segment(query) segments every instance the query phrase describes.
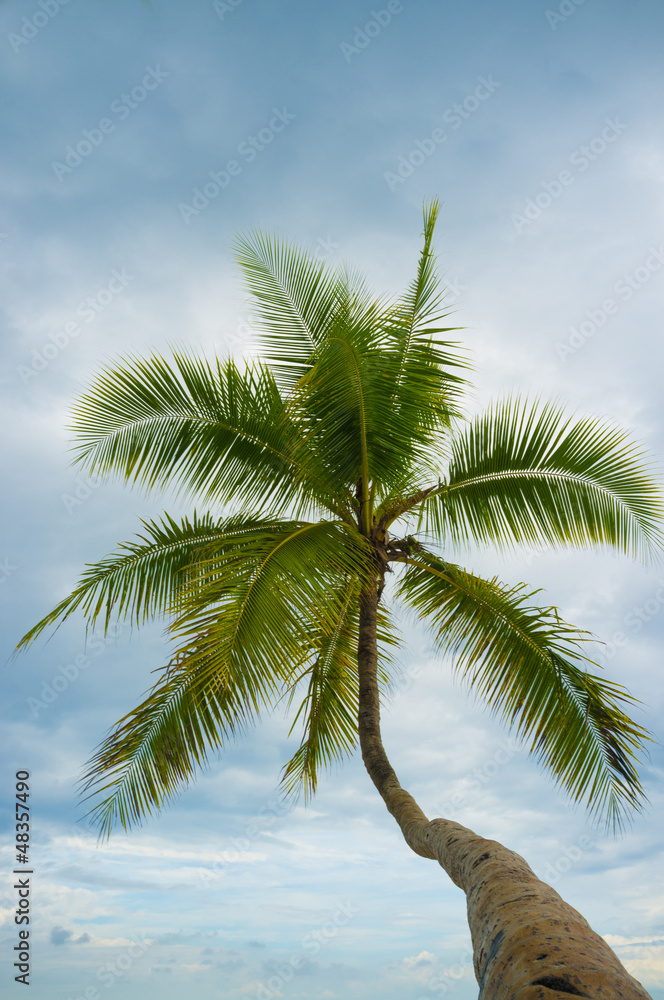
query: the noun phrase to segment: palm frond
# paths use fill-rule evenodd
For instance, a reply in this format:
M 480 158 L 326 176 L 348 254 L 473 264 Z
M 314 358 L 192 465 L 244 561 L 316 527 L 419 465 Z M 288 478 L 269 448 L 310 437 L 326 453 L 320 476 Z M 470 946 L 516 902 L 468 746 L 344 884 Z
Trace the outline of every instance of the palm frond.
M 395 398 L 393 390 L 401 371 L 401 360 L 398 352 L 385 345 L 384 317 L 380 303 L 375 303 L 375 315 L 356 323 L 350 308 L 347 314 L 340 310 L 320 347 L 314 364 L 295 390 L 293 400 L 302 414 L 303 423 L 309 421 L 311 426 L 310 445 L 322 458 L 338 493 L 348 490 L 361 479 L 363 486 L 370 483 L 378 497 L 409 488 L 413 480 L 414 470 L 430 466 L 429 456 L 433 440 L 432 429 L 435 419 L 429 416 L 434 403 L 432 394 L 421 400 L 421 406 L 410 405 L 407 399 L 408 389 Z M 437 384 L 433 393 L 449 418 L 449 413 L 441 385 Z
M 259 365 L 241 372 L 231 360 L 211 364 L 176 351 L 171 362 L 155 354 L 145 360 L 136 359 L 103 370 L 73 410 L 76 461 L 99 475 L 114 473 L 147 489 L 179 486 L 181 494 L 199 496 L 220 503 L 235 501 L 240 490 L 245 504 L 281 512 L 294 507 L 297 514 L 316 505 L 339 510 L 344 499 L 332 496 L 324 479 L 324 469 L 301 442 L 302 431 L 284 402 L 272 375 Z
M 242 649 L 248 672 L 260 664 L 266 669 L 285 669 L 285 664 L 300 662 L 300 649 L 308 649 L 336 627 L 338 616 L 337 592 L 341 581 L 367 579 L 370 565 L 367 544 L 355 529 L 341 522 L 321 521 L 317 522 L 284 522 L 245 533 L 234 549 L 211 553 L 209 559 L 198 564 L 196 580 L 183 593 L 183 611 L 172 624 L 172 633 L 180 644 L 194 643 L 197 657 L 211 658 L 210 664 L 225 658 L 229 649 Z
M 644 729 L 630 719 L 621 706 L 636 703 L 623 687 L 588 672 L 587 667 L 596 665 L 581 653 L 581 643 L 589 637 L 563 621 L 555 609 L 533 606 L 529 602 L 534 595 L 522 585 L 509 589 L 495 579 L 485 580 L 423 551 L 417 556 L 405 558 L 408 567 L 400 583 L 400 594 L 409 606 L 429 619 L 440 651 L 454 653 L 456 669 L 482 699 L 526 740 L 538 760 L 549 770 L 574 801 L 582 801 L 615 828 L 620 827 L 633 808 L 639 808 L 645 798 L 635 766 L 649 736 Z
M 80 610 L 86 618 L 88 627 L 93 628 L 101 615 L 105 633 L 112 618 L 129 621 L 139 625 L 150 619 L 177 611 L 179 598 L 185 585 L 191 586 L 198 573 L 197 564 L 209 556 L 210 546 L 218 555 L 231 547 L 234 551 L 245 536 L 272 527 L 272 522 L 256 517 L 235 516 L 215 521 L 209 513 L 200 517 L 194 512 L 191 522 L 186 516 L 178 523 L 168 514 L 157 520 L 142 520 L 144 533 L 138 535 L 136 540 L 119 544 L 117 551 L 94 564 L 89 564 L 76 588 L 20 640 L 17 649 L 28 646 L 46 629 L 63 622 L 73 613 Z
M 389 359 L 392 407 L 411 413 L 410 423 L 427 427 L 432 434 L 449 427 L 451 417 L 457 416 L 462 393 L 467 383 L 458 371 L 469 368 L 468 360 L 463 355 L 460 344 L 440 339 L 440 334 L 448 334 L 462 328 L 439 325 L 451 312 L 444 305 L 445 293 L 438 273 L 433 247 L 434 232 L 439 210 L 438 200 L 423 206 L 424 240 L 416 275 L 404 295 L 390 312 L 387 324 L 388 341 L 385 345 Z
M 259 687 L 255 674 L 249 690 L 241 671 L 227 670 L 222 682 L 211 687 L 204 661 L 198 663 L 196 671 L 165 671 L 163 679 L 134 710 L 121 719 L 91 757 L 81 783 L 82 794 L 88 799 L 98 800 L 88 814 L 92 825 L 98 828 L 100 837 L 108 837 L 117 822 L 126 830 L 141 823 L 175 797 L 207 762 L 211 751 L 218 751 L 256 720 L 255 703 L 267 704 L 277 688 L 272 677 L 261 677 Z
M 643 450 L 631 442 L 626 433 L 595 418 L 568 418 L 557 405 L 509 399 L 495 404 L 471 423 L 453 442 L 448 477 L 421 504 L 423 526 L 456 543 L 473 542 L 507 547 L 515 544 L 581 546 L 610 545 L 632 556 L 649 557 L 660 551 L 663 541 L 664 494 L 643 458 Z
M 436 259 L 433 252 L 433 240 L 435 228 L 439 213 L 439 204 L 437 199 L 433 199 L 430 203 L 423 206 L 423 226 L 424 244 L 421 253 L 416 275 L 400 303 L 400 310 L 403 321 L 401 327 L 405 341 L 407 354 L 408 340 L 412 338 L 414 333 L 424 325 L 429 326 L 432 317 L 438 316 L 443 305 L 444 294 L 441 290 L 440 283 L 436 268 Z
M 320 651 L 314 662 L 304 668 L 300 675 L 293 679 L 288 694 L 288 705 L 294 701 L 302 683 L 306 683 L 306 693 L 297 710 L 289 735 L 302 719 L 304 732 L 300 746 L 284 767 L 281 784 L 287 795 L 297 796 L 302 789 L 305 800 L 316 794 L 319 771 L 341 761 L 356 748 L 358 737 L 359 682 L 357 659 L 359 628 L 358 608 L 361 584 L 358 577 L 353 586 L 349 579 L 337 596 L 339 612 L 336 628 L 322 637 Z M 384 608 L 379 608 L 377 622 L 377 638 L 379 649 L 378 683 L 380 692 L 388 692 L 390 684 L 391 649 L 398 644 L 391 618 Z
M 295 795 L 303 788 L 305 800 L 316 793 L 319 771 L 353 751 L 357 741 L 357 710 L 359 691 L 355 619 L 357 598 L 359 589 L 348 588 L 341 604 L 337 627 L 323 639 L 320 652 L 313 663 L 302 674 L 308 681 L 306 694 L 296 713 L 289 735 L 302 717 L 304 724 L 304 736 L 298 750 L 283 768 L 282 785 L 287 795 Z M 291 689 L 291 700 L 302 677 L 297 677 Z
M 262 354 L 270 366 L 280 387 L 288 391 L 309 371 L 314 356 L 342 302 L 349 297 L 349 277 L 336 274 L 305 251 L 289 244 L 279 237 L 257 231 L 237 238 L 235 245 L 236 256 L 254 301 L 251 305 L 259 317 Z
M 319 656 L 326 637 L 335 630 L 341 610 L 337 595 L 343 580 L 354 590 L 356 578 L 366 579 L 366 553 L 364 539 L 339 522 L 285 522 L 238 532 L 231 546 L 225 538 L 209 546 L 207 558 L 197 562 L 195 575 L 178 594 L 181 610 L 170 630 L 178 647 L 162 679 L 136 710 L 125 717 L 99 748 L 88 767 L 83 786 L 92 797 L 104 796 L 91 811 L 93 821 L 107 834 L 116 821 L 131 826 L 168 801 L 208 758 L 236 733 L 254 721 L 265 706 L 273 703 L 299 672 Z

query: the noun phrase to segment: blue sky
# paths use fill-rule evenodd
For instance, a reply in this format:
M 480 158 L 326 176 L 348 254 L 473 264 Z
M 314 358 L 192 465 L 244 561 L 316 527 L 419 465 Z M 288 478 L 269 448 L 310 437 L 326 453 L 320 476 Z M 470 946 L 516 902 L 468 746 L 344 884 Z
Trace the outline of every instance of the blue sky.
M 468 1000 L 478 995 L 469 960 L 464 898 L 441 871 L 409 852 L 356 758 L 325 778 L 313 805 L 284 810 L 277 793 L 280 768 L 288 756 L 287 723 L 278 712 L 229 751 L 160 817 L 99 847 L 81 825 L 75 786 L 80 769 L 103 733 L 140 698 L 166 651 L 160 626 L 100 641 L 74 620 L 19 658 L 9 659 L 17 638 L 72 587 L 82 567 L 133 535 L 140 516 L 187 510 L 179 502 L 85 479 L 68 466 L 67 411 L 102 361 L 180 343 L 201 351 L 247 355 L 253 350 L 252 316 L 228 247 L 235 233 L 256 226 L 281 231 L 331 262 L 347 260 L 365 270 L 377 291 L 397 293 L 414 273 L 424 198 L 441 198 L 438 250 L 459 325 L 476 365 L 475 409 L 506 390 L 557 398 L 573 411 L 598 413 L 627 427 L 660 462 L 664 454 L 661 325 L 664 270 L 661 5 L 652 0 L 437 2 L 307 4 L 303 2 L 135 0 L 5 0 L 0 6 L 2 161 L 0 222 L 4 488 L 0 566 L 4 659 L 2 802 L 7 804 L 16 769 L 31 770 L 34 818 L 35 896 L 33 998 L 180 997 L 188 989 L 201 998 L 397 1000 L 442 995 Z M 642 771 L 652 805 L 617 842 L 599 832 L 436 662 L 425 633 L 404 622 L 403 687 L 385 713 L 385 741 L 401 779 L 430 815 L 445 814 L 515 849 L 590 920 L 657 1000 L 664 998 L 664 935 L 662 889 L 663 758 L 658 742 Z M 466 554 L 468 567 L 541 587 L 568 619 L 613 643 L 597 651 L 609 676 L 625 682 L 644 704 L 637 718 L 661 740 L 664 566 L 644 567 L 607 554 L 524 551 L 506 558 L 487 551 Z M 11 990 L 15 895 L 3 882 L 0 957 Z

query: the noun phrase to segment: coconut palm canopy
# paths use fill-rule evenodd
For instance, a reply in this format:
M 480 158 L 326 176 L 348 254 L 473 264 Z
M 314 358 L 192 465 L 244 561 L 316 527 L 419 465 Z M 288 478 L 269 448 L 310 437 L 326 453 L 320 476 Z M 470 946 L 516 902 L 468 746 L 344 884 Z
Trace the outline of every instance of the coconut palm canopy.
M 78 587 L 24 637 L 23 645 L 78 610 L 90 624 L 166 617 L 173 650 L 152 689 L 101 743 L 88 765 L 83 786 L 94 799 L 92 817 L 103 833 L 138 823 L 169 800 L 211 756 L 283 698 L 302 741 L 282 772 L 286 791 L 313 793 L 320 769 L 354 751 L 358 738 L 358 648 L 362 594 L 376 592 L 380 690 L 389 686 L 397 635 L 388 599 L 395 598 L 429 623 L 440 652 L 452 654 L 455 670 L 515 731 L 570 795 L 617 826 L 644 799 L 636 768 L 648 734 L 627 715 L 632 699 L 623 687 L 602 677 L 584 652 L 589 636 L 568 624 L 531 589 L 482 578 L 448 560 L 462 546 L 612 547 L 632 557 L 649 558 L 661 547 L 662 496 L 641 452 L 622 431 L 598 419 L 566 415 L 558 405 L 507 397 L 471 421 L 462 416 L 469 369 L 466 353 L 451 336 L 432 248 L 438 205 L 424 209 L 424 245 L 415 277 L 401 298 L 376 299 L 358 273 L 334 270 L 284 241 L 259 232 L 238 239 L 236 249 L 260 322 L 260 356 L 242 367 L 231 359 L 204 360 L 183 352 L 126 359 L 103 370 L 74 408 L 75 460 L 92 474 L 113 475 L 151 490 L 173 489 L 211 508 L 185 518 L 144 521 L 138 537 L 84 571 Z

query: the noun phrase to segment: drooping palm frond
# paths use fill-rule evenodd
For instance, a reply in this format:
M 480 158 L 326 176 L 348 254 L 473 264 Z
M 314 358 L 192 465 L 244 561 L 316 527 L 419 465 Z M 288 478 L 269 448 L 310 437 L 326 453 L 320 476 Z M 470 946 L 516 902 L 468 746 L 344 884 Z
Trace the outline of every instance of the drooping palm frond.
M 469 542 L 507 546 L 515 544 L 581 546 L 610 545 L 632 556 L 646 556 L 661 551 L 664 494 L 643 459 L 643 451 L 622 431 L 596 418 L 568 418 L 557 405 L 507 399 L 490 407 L 453 440 L 448 475 L 421 505 L 422 525 L 454 543 Z
M 587 672 L 588 665 L 596 666 L 581 653 L 581 643 L 588 637 L 563 621 L 555 609 L 530 605 L 533 594 L 522 585 L 509 589 L 494 579 L 486 581 L 424 551 L 406 559 L 407 566 L 398 591 L 409 606 L 429 620 L 440 651 L 454 653 L 456 669 L 492 710 L 500 714 L 529 745 L 530 749 L 575 801 L 582 801 L 616 829 L 634 808 L 639 808 L 645 798 L 635 765 L 649 735 L 628 717 L 620 705 L 637 702 L 619 685 Z
M 106 632 L 112 618 L 133 621 L 137 626 L 150 619 L 176 612 L 181 589 L 196 576 L 196 564 L 205 558 L 206 550 L 214 543 L 215 551 L 222 552 L 225 546 L 236 546 L 244 533 L 271 526 L 271 522 L 264 519 L 236 516 L 216 521 L 208 514 L 200 517 L 195 512 L 191 520 L 183 517 L 179 524 L 167 513 L 159 520 L 143 520 L 144 533 L 137 536 L 137 540 L 119 544 L 116 552 L 87 567 L 74 591 L 27 633 L 18 644 L 19 649 L 32 643 L 44 630 L 65 620 L 79 609 L 86 618 L 89 627 L 94 627 L 101 616 Z
M 238 530 L 231 543 L 226 535 L 208 546 L 206 557 L 197 563 L 195 574 L 178 593 L 184 607 L 170 629 L 178 648 L 162 678 L 136 710 L 128 715 L 100 746 L 88 766 L 84 789 L 98 801 L 91 813 L 107 834 L 115 821 L 132 826 L 171 798 L 208 758 L 239 730 L 252 723 L 263 708 L 272 704 L 299 673 L 318 658 L 328 636 L 335 633 L 344 610 L 340 587 L 343 580 L 353 592 L 366 575 L 365 542 L 341 522 L 283 522 Z
M 99 475 L 113 473 L 149 489 L 178 486 L 185 496 L 200 496 L 218 503 L 236 502 L 240 482 L 245 505 L 281 512 L 294 507 L 296 513 L 319 506 L 337 511 L 344 501 L 330 491 L 317 457 L 301 443 L 303 429 L 295 424 L 271 374 L 262 366 L 250 366 L 241 372 L 233 361 L 211 363 L 176 352 L 171 362 L 155 354 L 145 360 L 136 359 L 103 370 L 73 410 L 73 428 L 77 441 L 74 449 L 77 462 Z
M 304 726 L 304 735 L 298 750 L 283 768 L 282 785 L 287 795 L 296 795 L 302 788 L 306 800 L 316 792 L 319 771 L 353 751 L 357 742 L 357 709 L 359 688 L 357 666 L 357 649 L 355 620 L 358 591 L 358 587 L 346 589 L 336 629 L 324 638 L 320 651 L 313 663 L 304 669 L 301 676 L 294 678 L 289 701 L 291 703 L 301 679 L 308 680 L 306 693 L 296 713 L 289 735 L 302 718 Z
M 301 701 L 290 730 L 289 736 L 301 720 L 303 724 L 302 742 L 293 756 L 283 768 L 282 786 L 288 795 L 296 795 L 302 790 L 306 800 L 315 794 L 320 770 L 342 760 L 354 750 L 358 741 L 357 722 L 359 702 L 359 683 L 357 657 L 358 637 L 358 604 L 362 584 L 358 578 L 354 586 L 347 580 L 338 597 L 340 612 L 337 627 L 322 638 L 320 652 L 313 663 L 305 666 L 300 675 L 293 678 L 288 695 L 288 706 L 295 701 L 302 683 L 306 683 L 306 694 Z M 377 639 L 380 651 L 378 675 L 379 689 L 387 693 L 390 683 L 389 666 L 392 661 L 390 650 L 397 642 L 391 618 L 384 608 L 379 610 Z
M 163 681 L 155 685 L 143 702 L 119 721 L 88 762 L 82 781 L 82 794 L 96 802 L 88 815 L 102 837 L 108 837 L 117 822 L 126 830 L 143 822 L 145 818 L 173 799 L 207 762 L 211 751 L 219 750 L 253 723 L 256 717 L 255 703 L 268 704 L 277 689 L 274 677 L 261 677 L 259 687 L 255 675 L 249 691 L 241 672 L 227 671 L 221 683 L 211 686 L 209 674 L 203 661 L 198 663 L 198 675 L 193 671 L 175 673 L 166 669 Z

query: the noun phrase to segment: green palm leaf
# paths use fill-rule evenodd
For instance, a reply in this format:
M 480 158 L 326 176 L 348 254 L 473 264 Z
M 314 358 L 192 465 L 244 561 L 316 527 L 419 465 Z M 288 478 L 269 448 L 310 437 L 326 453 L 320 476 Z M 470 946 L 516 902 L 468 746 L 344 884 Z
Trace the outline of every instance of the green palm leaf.
M 406 489 L 412 483 L 414 470 L 431 465 L 429 456 L 435 440 L 435 432 L 450 421 L 450 406 L 446 390 L 449 380 L 437 357 L 432 360 L 430 346 L 421 348 L 426 360 L 410 358 L 406 370 L 408 381 L 399 386 L 404 370 L 402 350 L 394 349 L 378 315 L 373 328 L 355 325 L 351 316 L 340 315 L 330 330 L 314 364 L 295 394 L 298 406 L 313 420 L 312 444 L 329 465 L 333 458 L 336 475 L 335 490 L 340 492 L 361 478 L 373 484 L 378 495 Z M 419 382 L 413 369 L 418 365 Z
M 412 427 L 425 428 L 432 434 L 448 428 L 451 416 L 458 415 L 461 392 L 468 383 L 454 371 L 469 367 L 458 344 L 440 340 L 439 336 L 462 328 L 438 325 L 450 314 L 444 307 L 444 293 L 441 289 L 432 245 L 439 207 L 436 199 L 423 208 L 424 242 L 416 275 L 403 298 L 398 301 L 390 315 L 387 327 L 389 338 L 385 345 L 386 354 L 390 354 L 391 406 L 401 411 Z
M 634 764 L 649 735 L 626 715 L 620 704 L 637 702 L 621 686 L 587 672 L 587 665 L 595 665 L 581 653 L 580 644 L 589 637 L 564 622 L 553 608 L 536 607 L 528 603 L 533 596 L 523 585 L 508 589 L 495 579 L 485 580 L 423 551 L 404 560 L 408 564 L 398 591 L 408 605 L 430 620 L 440 651 L 454 653 L 457 671 L 492 710 L 502 715 L 575 801 L 583 800 L 614 827 L 619 827 L 632 808 L 639 808 L 644 796 Z
M 218 750 L 249 726 L 254 718 L 253 706 L 256 701 L 267 702 L 274 696 L 275 686 L 272 678 L 262 678 L 263 684 L 258 687 L 255 676 L 249 692 L 241 674 L 234 675 L 228 670 L 223 683 L 210 687 L 209 676 L 204 663 L 199 663 L 197 672 L 171 674 L 167 669 L 164 682 L 155 685 L 143 702 L 121 720 L 92 756 L 82 780 L 82 791 L 87 797 L 99 800 L 89 812 L 91 821 L 98 829 L 101 836 L 109 836 L 116 822 L 126 829 L 138 824 L 173 798 L 207 761 L 211 750 Z
M 341 597 L 336 598 L 341 584 L 352 586 L 355 580 L 366 580 L 369 569 L 367 546 L 359 532 L 340 522 L 283 522 L 244 533 L 236 546 L 219 553 L 213 551 L 208 560 L 199 565 L 196 579 L 183 594 L 184 609 L 172 625 L 172 633 L 185 650 L 190 643 L 195 652 L 184 653 L 189 663 L 204 658 L 212 670 L 217 660 L 225 661 L 231 651 L 246 658 L 244 669 L 250 673 L 257 668 L 267 671 L 290 669 L 316 650 L 320 637 L 334 631 L 338 620 Z
M 595 418 L 567 418 L 559 407 L 510 399 L 492 406 L 453 440 L 447 479 L 431 492 L 421 507 L 423 525 L 455 543 L 471 542 L 509 546 L 514 544 L 579 546 L 610 545 L 632 556 L 651 555 L 660 550 L 664 537 L 661 526 L 664 509 L 662 490 L 643 461 L 643 451 L 630 442 L 625 433 Z
M 337 522 L 284 522 L 241 530 L 213 541 L 177 596 L 184 608 L 169 629 L 178 647 L 162 678 L 139 707 L 123 719 L 90 760 L 84 789 L 94 797 L 107 793 L 92 810 L 93 819 L 107 834 L 116 820 L 130 826 L 168 801 L 207 759 L 211 750 L 219 750 L 227 740 L 255 720 L 262 709 L 272 704 L 304 668 L 317 660 L 328 636 L 336 632 L 344 605 L 340 583 L 355 591 L 366 576 L 366 547 L 361 536 Z M 343 718 L 328 723 L 332 737 L 344 743 Z
M 343 760 L 357 746 L 357 721 L 359 702 L 359 684 L 357 660 L 358 633 L 358 604 L 361 588 L 359 577 L 353 586 L 347 580 L 337 598 L 340 611 L 336 628 L 322 637 L 320 651 L 313 664 L 307 666 L 292 683 L 288 696 L 289 706 L 293 703 L 302 683 L 306 683 L 306 693 L 297 710 L 289 735 L 302 719 L 304 731 L 301 745 L 283 768 L 282 785 L 288 795 L 297 795 L 302 788 L 306 800 L 316 792 L 319 771 Z M 382 652 L 378 679 L 381 690 L 389 691 L 390 677 L 387 667 L 391 663 L 390 648 L 398 644 L 390 616 L 382 609 L 378 616 L 378 641 Z
M 184 517 L 179 524 L 167 514 L 160 520 L 141 521 L 146 533 L 137 536 L 138 540 L 120 544 L 117 551 L 86 568 L 76 589 L 26 634 L 18 645 L 18 649 L 28 645 L 47 628 L 65 620 L 75 611 L 81 611 L 92 628 L 102 615 L 106 632 L 112 616 L 118 620 L 127 619 L 138 625 L 152 618 L 165 615 L 177 608 L 178 597 L 184 585 L 195 579 L 197 563 L 204 558 L 207 548 L 214 542 L 216 552 L 222 551 L 225 545 L 236 545 L 238 534 L 268 526 L 270 522 L 234 516 L 215 522 L 209 514 L 199 518 L 195 512 L 191 522 Z
M 254 301 L 252 306 L 257 313 L 262 329 L 260 339 L 263 355 L 270 365 L 279 385 L 288 391 L 309 371 L 318 348 L 322 342 L 342 302 L 347 302 L 352 293 L 349 284 L 350 278 L 334 274 L 324 263 L 316 260 L 305 251 L 291 246 L 281 239 L 258 231 L 238 238 L 235 244 L 236 256 Z M 358 291 L 364 296 L 363 284 L 359 283 Z
M 302 787 L 306 799 L 316 791 L 319 770 L 353 752 L 357 742 L 357 711 L 359 687 L 357 668 L 357 641 L 356 606 L 359 590 L 358 586 L 347 589 L 341 605 L 337 627 L 323 639 L 320 652 L 313 663 L 294 681 L 289 700 L 290 705 L 303 678 L 308 681 L 306 693 L 295 716 L 289 735 L 302 717 L 304 724 L 304 737 L 300 746 L 283 770 L 282 784 L 287 794 L 296 794 Z
M 213 365 L 177 352 L 170 363 L 160 356 L 125 363 L 117 368 L 106 368 L 74 408 L 73 429 L 77 437 L 76 460 L 97 474 L 115 473 L 147 488 L 166 488 L 178 484 L 183 495 L 198 495 L 221 504 L 236 500 L 239 481 L 247 507 L 257 502 L 278 512 L 295 507 L 300 511 L 319 505 L 336 511 L 341 501 L 329 491 L 321 465 L 301 441 L 302 432 L 282 399 L 273 376 L 264 368 L 255 365 L 241 372 L 231 360 Z

